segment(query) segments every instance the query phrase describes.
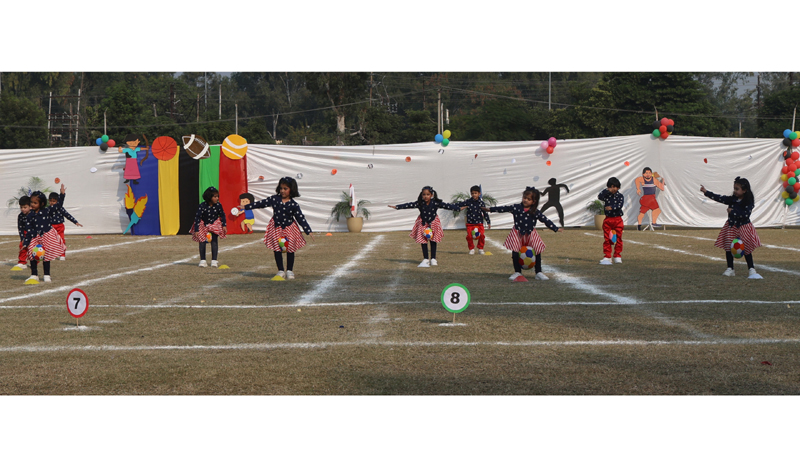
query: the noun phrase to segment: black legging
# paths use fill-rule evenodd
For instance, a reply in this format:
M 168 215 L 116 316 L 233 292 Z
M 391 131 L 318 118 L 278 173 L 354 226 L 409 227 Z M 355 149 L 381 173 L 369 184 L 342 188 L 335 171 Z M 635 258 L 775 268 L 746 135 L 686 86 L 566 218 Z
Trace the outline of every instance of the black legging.
M 31 275 L 38 276 L 38 260 L 30 260 Z M 44 275 L 49 276 L 50 274 L 50 261 L 44 261 L 43 264 Z
M 431 241 L 430 240 L 431 248 L 431 258 L 435 260 L 436 256 L 437 242 Z M 427 243 L 421 244 L 424 259 L 428 259 L 428 247 Z
M 726 251 L 726 257 L 727 267 L 733 269 L 734 267 L 734 260 L 733 255 L 730 251 Z M 754 264 L 752 254 L 748 254 L 744 256 L 747 263 L 748 269 L 754 269 Z
M 212 260 L 216 262 L 218 255 L 218 234 L 211 233 L 212 236 L 211 245 Z M 201 261 L 206 261 L 206 244 L 209 242 L 200 242 L 199 245 L 199 252 Z
M 274 251 L 275 260 L 279 271 L 284 271 L 284 268 L 282 254 L 280 251 Z M 295 256 L 294 252 L 287 252 L 287 270 L 292 272 Z
M 512 252 L 512 260 L 514 269 L 516 273 L 521 273 L 521 266 L 519 262 L 520 258 L 518 252 Z M 535 258 L 536 260 L 534 268 L 535 273 L 539 273 L 542 272 L 541 263 L 541 254 L 537 254 Z

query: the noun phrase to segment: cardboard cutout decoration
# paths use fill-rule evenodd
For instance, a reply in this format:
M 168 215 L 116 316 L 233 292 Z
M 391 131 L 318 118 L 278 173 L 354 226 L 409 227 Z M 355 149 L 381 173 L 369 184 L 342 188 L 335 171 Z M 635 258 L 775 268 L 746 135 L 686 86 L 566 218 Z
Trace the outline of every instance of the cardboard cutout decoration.
M 210 158 L 209 145 L 203 137 L 193 134 L 191 135 L 182 137 L 183 147 L 192 158 L 196 160 Z
M 549 207 L 555 207 L 559 217 L 559 221 L 562 228 L 564 227 L 564 212 L 560 202 L 560 192 L 561 188 L 566 189 L 566 192 L 569 193 L 569 187 L 565 184 L 557 184 L 556 178 L 551 178 L 548 182 L 550 186 L 542 191 L 542 194 L 548 194 L 548 200 L 540 210 L 543 214 Z
M 178 153 L 178 149 L 177 144 L 174 139 L 168 136 L 159 136 L 154 141 L 152 147 L 153 155 L 159 160 L 164 161 L 168 161 L 174 158 Z
M 124 183 L 131 181 L 135 184 L 139 184 L 138 180 L 141 178 L 137 162 L 137 151 L 142 150 L 148 151 L 149 147 L 147 146 L 140 148 L 138 146 L 140 142 L 139 135 L 134 134 L 130 134 L 125 137 L 124 149 L 122 146 L 118 147 L 118 153 L 125 153 L 126 161 L 124 172 Z M 148 156 L 149 153 L 146 152 L 143 159 L 139 163 L 140 166 Z
M 229 135 L 224 141 L 221 147 L 224 155 L 234 160 L 242 159 L 246 154 L 248 146 L 246 139 L 238 135 Z
M 146 205 L 148 197 L 146 195 L 134 201 L 134 197 L 133 192 L 130 186 L 128 186 L 128 190 L 125 197 L 126 211 L 128 214 L 130 219 L 130 223 L 123 233 L 124 236 L 130 229 L 133 235 L 133 226 L 139 222 L 143 215 Z
M 241 228 L 244 233 L 253 233 L 254 215 L 252 210 L 244 210 L 236 214 L 237 220 L 241 218 Z M 254 196 L 249 193 L 242 193 L 239 198 L 239 203 L 241 206 L 245 206 L 254 202 Z
M 640 177 L 636 178 L 635 182 L 637 194 L 642 196 L 639 201 L 640 203 L 640 212 L 637 219 L 638 229 L 642 229 L 641 225 L 645 214 L 652 209 L 652 223 L 653 227 L 660 227 L 657 223 L 657 218 L 661 212 L 660 207 L 656 199 L 656 188 L 663 190 L 665 189 L 665 184 L 662 178 L 657 173 L 653 173 L 650 167 L 645 167 Z

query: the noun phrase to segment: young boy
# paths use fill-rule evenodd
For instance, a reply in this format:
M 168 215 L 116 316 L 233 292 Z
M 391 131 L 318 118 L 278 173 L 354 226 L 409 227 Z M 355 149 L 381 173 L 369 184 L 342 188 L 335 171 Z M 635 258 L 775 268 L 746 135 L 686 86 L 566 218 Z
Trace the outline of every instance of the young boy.
M 470 188 L 471 198 L 456 204 L 462 210 L 467 209 L 466 227 L 467 233 L 466 238 L 469 249 L 469 254 L 474 255 L 473 229 L 477 229 L 478 236 L 476 237 L 478 241 L 477 245 L 478 250 L 481 255 L 485 254 L 484 249 L 485 242 L 484 221 L 486 222 L 486 228 L 490 229 L 491 225 L 488 213 L 480 209 L 486 205 L 481 198 L 481 187 L 476 185 Z
M 63 205 L 65 197 L 65 188 L 64 184 L 61 184 L 60 195 L 53 192 L 48 195 L 49 200 L 51 217 L 51 223 L 65 244 L 65 233 L 64 218 L 66 218 L 79 227 L 84 227 L 80 223 L 63 208 Z M 58 260 L 65 260 L 65 255 L 61 255 Z
M 14 271 L 19 271 L 25 269 L 27 265 L 27 248 L 23 248 L 23 239 L 28 230 L 27 223 L 27 217 L 30 211 L 30 196 L 22 196 L 19 200 L 20 212 L 17 221 L 20 239 L 18 259 L 18 264 L 11 269 Z
M 241 228 L 244 233 L 253 233 L 254 215 L 252 210 L 245 210 L 238 215 L 244 214 L 244 217 L 241 222 Z M 244 193 L 239 196 L 240 206 L 246 206 L 255 202 L 254 196 L 249 193 Z
M 611 177 L 607 183 L 607 188 L 598 195 L 598 199 L 604 202 L 606 218 L 603 223 L 604 241 L 603 245 L 604 257 L 599 264 L 604 265 L 612 265 L 612 243 L 614 246 L 614 254 L 613 263 L 622 263 L 621 254 L 623 247 L 622 235 L 624 226 L 622 217 L 623 213 L 622 209 L 624 202 L 624 195 L 618 191 L 621 187 L 620 181 L 615 177 Z

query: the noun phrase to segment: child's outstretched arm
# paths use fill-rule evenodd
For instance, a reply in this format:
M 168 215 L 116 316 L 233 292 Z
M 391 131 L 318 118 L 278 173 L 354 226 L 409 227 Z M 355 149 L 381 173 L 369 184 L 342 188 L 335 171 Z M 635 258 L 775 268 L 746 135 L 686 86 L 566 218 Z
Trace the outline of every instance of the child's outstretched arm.
M 74 224 L 80 227 L 84 227 L 79 222 L 62 207 L 59 206 L 61 211 L 62 215 L 69 220 Z
M 404 209 L 409 209 L 418 208 L 417 203 L 415 200 L 414 202 L 402 203 L 395 206 L 396 205 L 389 205 L 390 208 L 397 209 L 397 210 Z
M 707 190 L 702 184 L 700 190 L 705 196 L 711 199 L 720 203 L 725 204 L 730 206 L 735 202 L 735 198 L 732 196 L 719 195 Z
M 296 211 L 293 216 L 295 220 L 303 229 L 306 235 L 311 235 L 313 238 L 313 233 L 311 228 L 302 212 L 302 211 L 298 204 L 296 207 Z
M 268 207 L 274 207 L 276 203 L 272 196 L 246 205 L 242 205 L 236 206 L 240 211 L 256 209 L 260 209 Z

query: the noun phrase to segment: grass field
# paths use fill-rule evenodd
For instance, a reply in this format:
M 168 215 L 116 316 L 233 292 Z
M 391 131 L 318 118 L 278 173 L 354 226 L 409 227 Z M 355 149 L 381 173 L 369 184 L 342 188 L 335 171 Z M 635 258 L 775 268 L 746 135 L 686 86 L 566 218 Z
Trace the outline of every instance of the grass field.
M 489 256 L 468 255 L 463 231 L 447 231 L 438 251 L 439 267 L 417 268 L 422 253 L 407 232 L 317 235 L 297 255 L 294 281 L 270 281 L 276 267 L 259 234 L 234 236 L 220 241 L 220 262 L 231 269 L 198 268 L 197 246 L 189 237 L 67 236 L 68 261 L 52 263 L 52 284 L 22 285 L 30 270 L 14 273 L 17 237 L 0 237 L 0 257 L 7 272 L 0 277 L 0 394 L 796 394 L 800 393 L 800 302 L 793 293 L 799 277 L 800 230 L 760 229 L 763 246 L 753 254 L 762 280 L 747 280 L 744 260 L 736 260 L 737 277 L 723 277 L 724 253 L 712 245 L 718 230 L 669 230 L 665 232 L 638 232 L 627 229 L 622 264 L 599 266 L 603 243 L 598 231 L 572 228 L 558 235 L 545 230 L 544 270 L 552 280 L 521 283 L 510 283 L 510 254 L 501 247 L 507 230 L 487 230 Z M 472 305 L 455 319 L 439 302 L 444 286 L 456 282 L 469 288 Z M 79 328 L 66 311 L 66 294 L 77 286 L 89 295 L 90 307 Z

